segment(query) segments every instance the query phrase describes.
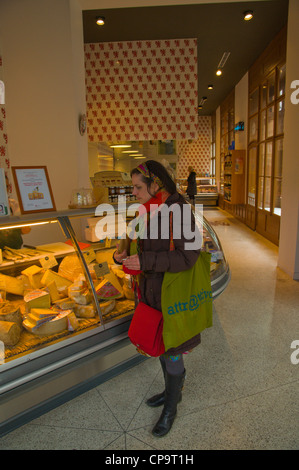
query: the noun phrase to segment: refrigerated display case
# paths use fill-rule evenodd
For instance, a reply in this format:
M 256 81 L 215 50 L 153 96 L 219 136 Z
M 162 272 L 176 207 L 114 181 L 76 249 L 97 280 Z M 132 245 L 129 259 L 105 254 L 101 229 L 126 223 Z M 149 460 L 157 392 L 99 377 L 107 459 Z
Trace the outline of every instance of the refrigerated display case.
M 205 206 L 212 206 L 217 205 L 218 201 L 218 191 L 217 186 L 215 183 L 215 178 L 211 177 L 196 177 L 197 190 L 197 194 L 195 197 L 195 204 L 201 204 Z M 178 178 L 177 183 L 183 195 L 186 196 L 185 192 L 187 188 L 186 179 Z
M 84 236 L 85 221 L 95 216 L 95 208 L 45 213 L 39 213 L 17 217 L 1 217 L 0 228 L 15 228 L 25 224 L 35 224 L 58 223 L 63 235 L 58 241 L 14 250 L 4 249 L 0 272 L 0 434 L 5 433 L 144 360 L 129 341 L 127 333 L 134 310 L 134 295 L 130 276 L 125 275 L 119 265 L 115 265 L 112 257 L 117 239 L 100 239 L 93 243 L 87 242 Z M 200 220 L 203 226 L 203 246 L 212 253 L 211 274 L 213 297 L 217 297 L 225 288 L 230 278 L 229 267 L 216 234 L 204 218 Z M 111 213 L 127 222 L 126 210 L 122 213 L 111 206 Z M 37 231 L 40 225 L 34 225 Z

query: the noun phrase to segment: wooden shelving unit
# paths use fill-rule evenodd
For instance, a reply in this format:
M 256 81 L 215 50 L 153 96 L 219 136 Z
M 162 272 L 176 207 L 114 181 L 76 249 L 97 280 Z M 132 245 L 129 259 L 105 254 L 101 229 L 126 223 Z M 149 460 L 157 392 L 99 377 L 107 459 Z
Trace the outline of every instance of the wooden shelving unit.
M 233 204 L 244 204 L 245 200 L 245 193 L 244 189 L 245 181 L 245 157 L 246 155 L 245 150 L 231 150 L 224 156 L 224 201 Z

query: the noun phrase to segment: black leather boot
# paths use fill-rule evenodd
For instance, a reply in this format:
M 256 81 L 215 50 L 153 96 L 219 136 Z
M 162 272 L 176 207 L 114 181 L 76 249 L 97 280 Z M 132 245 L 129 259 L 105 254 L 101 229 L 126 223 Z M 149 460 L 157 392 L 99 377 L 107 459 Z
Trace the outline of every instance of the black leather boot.
M 154 395 L 146 401 L 146 404 L 151 407 L 157 407 L 163 405 L 165 400 L 165 389 L 162 393 Z M 159 358 L 163 373 L 164 379 L 165 382 L 166 367 L 165 360 L 160 358 Z
M 158 407 L 164 405 L 165 401 L 165 389 L 162 393 L 158 394 L 155 395 L 149 398 L 146 402 L 147 405 L 151 407 Z M 181 390 L 178 401 L 179 403 L 182 399 L 182 391 L 184 383 L 185 377 L 185 369 L 184 371 L 183 380 L 181 388 Z M 165 379 L 165 372 L 166 374 L 165 365 L 164 367 L 162 362 L 161 362 L 164 375 L 164 381 Z
M 184 373 L 179 375 L 171 375 L 166 372 L 166 379 L 165 400 L 164 407 L 161 415 L 158 421 L 152 431 L 152 434 L 157 437 L 161 437 L 167 434 L 170 430 L 174 421 L 176 415 L 177 409 L 177 405 L 180 400 L 182 388 L 185 376 L 185 370 Z

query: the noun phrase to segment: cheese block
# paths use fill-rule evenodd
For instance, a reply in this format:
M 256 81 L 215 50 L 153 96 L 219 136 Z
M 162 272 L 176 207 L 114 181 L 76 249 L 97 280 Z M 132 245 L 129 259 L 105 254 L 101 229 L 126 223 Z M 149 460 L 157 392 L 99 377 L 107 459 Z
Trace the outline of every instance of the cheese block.
M 56 307 L 62 310 L 65 310 L 72 309 L 76 306 L 76 302 L 73 300 L 69 298 L 63 298 L 65 299 L 60 299 L 60 300 L 55 302 L 54 305 Z
M 13 302 L 6 304 L 0 308 L 0 321 L 3 321 L 14 322 L 18 324 L 20 328 L 22 324 L 22 315 L 19 307 L 15 306 Z
M 90 293 L 87 289 L 75 290 L 73 290 L 69 289 L 68 292 L 69 297 L 76 303 L 82 305 L 88 305 L 92 301 L 92 297 Z
M 110 273 L 105 275 L 105 279 L 109 281 L 121 294 L 122 292 L 122 287 L 116 276 L 113 272 L 110 271 Z
M 71 331 L 75 331 L 79 326 L 79 322 L 74 312 L 72 312 L 67 316 L 68 326 L 68 330 Z
M 54 281 L 52 281 L 47 285 L 46 289 L 49 293 L 50 294 L 51 302 L 53 303 L 57 301 L 61 298 L 56 285 Z
M 24 274 L 28 276 L 33 276 L 33 275 L 38 273 L 44 269 L 36 265 L 33 265 L 29 267 L 22 271 L 22 274 Z
M 3 342 L 5 346 L 15 346 L 18 342 L 20 338 L 21 329 L 20 328 L 17 324 L 17 323 L 5 321 L 0 321 L 0 341 L 2 341 Z
M 41 284 L 44 286 L 48 286 L 50 283 L 54 281 L 58 290 L 59 293 L 67 291 L 67 289 L 72 283 L 73 282 L 61 276 L 55 272 L 51 270 L 46 270 L 41 280 Z
M 26 310 L 28 313 L 33 308 L 50 308 L 51 304 L 50 294 L 48 292 L 41 290 L 34 290 L 25 295 L 24 298 Z
M 116 299 L 123 297 L 123 292 L 119 292 L 108 280 L 105 279 L 97 285 L 95 289 L 96 289 L 97 297 L 100 299 L 113 299 L 118 298 Z
M 24 293 L 24 289 L 23 280 L 15 278 L 11 276 L 0 274 L 0 284 L 2 289 L 9 293 L 22 296 Z
M 104 302 L 100 302 L 100 306 L 102 315 L 105 315 L 109 313 L 115 308 L 115 304 L 116 304 L 115 300 L 111 300 Z
M 96 312 L 94 307 L 92 304 L 86 305 L 79 305 L 77 304 L 74 309 L 74 314 L 75 312 L 76 317 L 83 318 L 93 318 L 96 316 Z
M 41 286 L 41 280 L 43 276 L 43 268 L 42 268 L 38 266 L 34 265 L 22 271 L 22 274 L 27 276 L 29 280 L 31 287 L 35 289 L 39 289 Z
M 57 313 L 56 311 L 52 309 L 42 308 L 32 308 L 29 314 L 30 315 L 35 315 L 37 319 L 38 318 L 46 318 L 53 317 L 57 315 Z
M 96 259 L 97 263 L 104 263 L 105 261 L 109 264 L 114 264 L 113 255 L 115 251 L 115 248 L 107 250 L 98 250 L 96 253 Z
M 23 325 L 26 330 L 30 332 L 39 336 L 48 336 L 59 333 L 67 329 L 68 325 L 67 317 L 67 313 L 65 314 L 59 314 L 53 319 L 39 326 L 34 321 L 29 318 L 27 318 L 23 321 Z

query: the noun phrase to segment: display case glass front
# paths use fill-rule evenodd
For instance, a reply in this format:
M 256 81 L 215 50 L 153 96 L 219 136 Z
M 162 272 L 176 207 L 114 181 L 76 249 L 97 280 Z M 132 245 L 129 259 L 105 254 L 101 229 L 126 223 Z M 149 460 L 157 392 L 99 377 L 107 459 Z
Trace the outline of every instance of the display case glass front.
M 84 228 L 86 221 L 97 220 L 102 226 L 103 216 L 95 217 L 95 212 L 90 210 L 66 211 L 66 215 L 54 214 L 52 218 L 48 216 L 42 223 L 59 222 L 64 241 L 60 241 L 29 247 L 24 246 L 20 249 L 3 248 L 2 253 L 2 262 L 0 266 L 0 340 L 2 355 L 0 365 L 1 372 L 17 365 L 21 365 L 35 358 L 87 339 L 96 334 L 101 334 L 117 325 L 129 323 L 134 310 L 134 294 L 131 277 L 123 272 L 122 266 L 114 263 L 113 258 L 118 232 L 114 238 L 99 239 L 95 242 L 86 241 Z M 217 296 L 225 287 L 229 279 L 229 270 L 217 236 L 204 218 L 203 220 L 203 247 L 212 253 L 211 278 L 214 286 L 213 295 Z M 126 213 L 113 211 L 115 219 L 127 222 Z M 21 223 L 13 218 L 13 223 L 0 223 L 0 227 L 10 226 L 16 229 Z M 93 229 L 98 236 L 96 223 L 93 223 Z

